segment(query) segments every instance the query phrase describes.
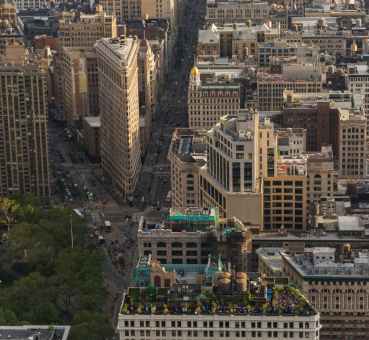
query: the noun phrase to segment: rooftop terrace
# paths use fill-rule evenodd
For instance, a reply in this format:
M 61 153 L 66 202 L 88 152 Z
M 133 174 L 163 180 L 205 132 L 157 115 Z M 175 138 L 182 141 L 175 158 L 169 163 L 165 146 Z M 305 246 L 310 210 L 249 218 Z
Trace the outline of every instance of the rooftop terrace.
M 232 289 L 227 292 L 221 290 L 217 288 L 201 289 L 200 287 L 178 286 L 174 288 L 157 288 L 153 287 L 141 288 L 130 288 L 124 298 L 121 310 L 121 314 L 144 314 L 148 315 L 153 314 L 160 315 L 165 314 L 184 315 L 236 315 L 303 316 L 316 315 L 315 311 L 299 291 L 293 287 L 281 286 L 277 286 L 263 290 L 251 292 L 249 291 L 243 292 Z

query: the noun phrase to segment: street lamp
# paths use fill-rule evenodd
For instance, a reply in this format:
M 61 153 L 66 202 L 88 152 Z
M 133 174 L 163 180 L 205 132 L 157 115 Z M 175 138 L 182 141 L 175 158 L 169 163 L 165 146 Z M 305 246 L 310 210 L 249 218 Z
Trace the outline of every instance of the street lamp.
M 71 247 L 73 250 L 74 246 L 74 242 L 73 227 L 72 212 L 70 215 L 70 229 L 71 243 Z

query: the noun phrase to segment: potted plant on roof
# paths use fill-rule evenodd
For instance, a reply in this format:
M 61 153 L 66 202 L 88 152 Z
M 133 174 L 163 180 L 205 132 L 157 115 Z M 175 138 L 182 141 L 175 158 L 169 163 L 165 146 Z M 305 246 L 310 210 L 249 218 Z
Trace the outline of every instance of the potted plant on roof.
M 155 304 L 151 304 L 151 313 L 154 314 L 155 314 L 157 309 Z
M 218 308 L 217 304 L 213 301 L 211 304 L 211 310 L 212 314 L 215 314 Z
M 138 314 L 142 314 L 143 310 L 143 305 L 140 303 L 137 308 L 137 312 Z
M 202 311 L 201 304 L 202 303 L 198 302 L 195 307 L 195 315 L 197 315 L 201 314 Z
M 169 314 L 169 310 L 167 304 L 164 304 L 163 309 L 163 313 L 165 314 Z
M 121 313 L 124 314 L 128 314 L 128 304 L 124 304 L 122 307 Z

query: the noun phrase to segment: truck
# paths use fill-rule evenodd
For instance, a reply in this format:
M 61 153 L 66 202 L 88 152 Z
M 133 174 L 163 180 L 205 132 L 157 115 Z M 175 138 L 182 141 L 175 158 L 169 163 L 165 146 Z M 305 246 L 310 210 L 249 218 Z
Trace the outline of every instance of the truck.
M 112 230 L 112 225 L 110 221 L 109 220 L 105 220 L 104 223 L 104 230 L 107 232 L 111 232 Z

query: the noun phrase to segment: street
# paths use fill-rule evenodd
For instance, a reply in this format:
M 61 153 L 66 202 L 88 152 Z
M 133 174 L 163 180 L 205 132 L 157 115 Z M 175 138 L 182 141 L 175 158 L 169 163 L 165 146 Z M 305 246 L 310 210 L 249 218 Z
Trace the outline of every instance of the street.
M 170 189 L 170 164 L 166 159 L 174 127 L 187 127 L 187 97 L 188 77 L 194 61 L 198 30 L 205 13 L 205 1 L 187 0 L 184 6 L 179 28 L 175 51 L 175 58 L 159 97 L 159 101 L 153 121 L 151 142 L 148 148 L 132 204 L 120 204 L 111 196 L 109 187 L 102 175 L 100 165 L 91 162 L 77 143 L 70 136 L 69 130 L 56 121 L 51 121 L 49 125 L 49 138 L 51 173 L 54 203 L 80 210 L 85 216 L 89 224 L 91 242 L 107 254 L 104 266 L 105 282 L 109 295 L 104 309 L 112 318 L 114 326 L 124 290 L 128 287 L 132 271 L 137 259 L 137 234 L 137 221 L 141 215 L 160 220 L 170 207 L 170 201 L 167 196 Z M 103 227 L 105 221 L 110 221 L 112 226 L 109 231 Z

